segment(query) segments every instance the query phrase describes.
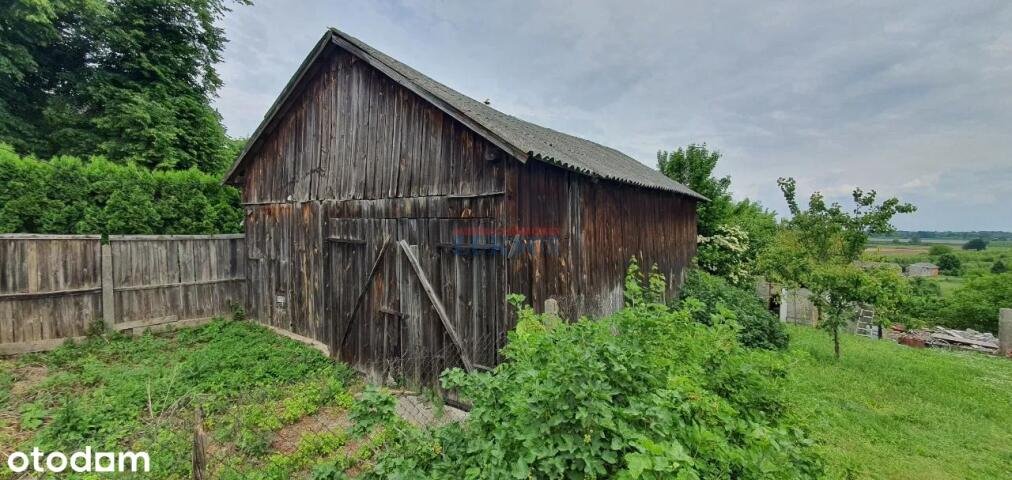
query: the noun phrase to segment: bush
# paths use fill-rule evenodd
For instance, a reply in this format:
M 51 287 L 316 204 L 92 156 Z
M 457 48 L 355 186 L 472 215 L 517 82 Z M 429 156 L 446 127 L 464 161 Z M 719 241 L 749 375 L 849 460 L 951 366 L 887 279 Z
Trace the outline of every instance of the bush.
M 716 227 L 714 235 L 708 236 L 699 236 L 697 255 L 695 259 L 700 268 L 710 273 L 723 277 L 736 284 L 747 284 L 751 278 L 751 274 L 749 270 L 750 264 L 748 256 L 750 241 L 748 234 L 742 228 L 732 225 L 721 225 Z
M 789 338 L 784 326 L 752 292 L 729 285 L 724 279 L 698 270 L 692 270 L 689 274 L 681 291 L 681 299 L 693 298 L 703 303 L 707 309 L 695 311 L 693 315 L 696 321 L 708 325 L 712 323 L 711 314 L 721 309 L 726 309 L 741 328 L 739 332 L 739 342 L 748 347 L 774 349 L 785 349 L 788 345 Z
M 218 178 L 195 170 L 179 171 L 150 171 L 139 166 L 116 164 L 99 157 L 84 160 L 74 157 L 57 157 L 45 162 L 31 157 L 19 157 L 8 145 L 0 144 L 0 233 L 113 234 L 203 234 L 240 232 L 243 216 L 238 189 L 221 185 Z
M 944 324 L 949 327 L 962 329 L 966 328 L 997 333 L 998 329 L 998 318 L 1000 308 L 1012 308 L 1012 273 L 996 274 L 990 274 L 969 279 L 953 293 L 941 315 Z
M 742 348 L 736 339 L 737 325 L 715 311 L 711 327 L 693 320 L 703 304 L 687 299 L 678 310 L 642 298 L 609 318 L 566 323 L 546 319 L 516 302 L 520 319 L 502 353 L 507 360 L 491 372 L 468 374 L 456 368 L 443 374 L 444 387 L 457 389 L 473 406 L 467 424 L 454 425 L 406 442 L 381 454 L 371 475 L 382 478 L 811 478 L 820 475 L 822 467 L 805 433 L 788 415 L 784 386 L 786 371 L 781 353 Z
M 980 238 L 976 238 L 978 239 L 973 239 L 965 243 L 962 247 L 965 250 L 972 250 L 981 251 L 987 249 L 988 242 Z
M 994 274 L 999 274 L 1008 272 L 1008 268 L 1003 261 L 1000 259 L 994 262 L 991 267 L 990 272 Z
M 929 250 L 929 255 L 934 256 L 942 255 L 948 253 L 952 253 L 952 248 L 946 245 L 932 245 Z
M 955 255 L 951 253 L 947 253 L 939 256 L 937 263 L 941 272 L 948 275 L 958 276 L 961 272 L 962 264 L 960 259 Z

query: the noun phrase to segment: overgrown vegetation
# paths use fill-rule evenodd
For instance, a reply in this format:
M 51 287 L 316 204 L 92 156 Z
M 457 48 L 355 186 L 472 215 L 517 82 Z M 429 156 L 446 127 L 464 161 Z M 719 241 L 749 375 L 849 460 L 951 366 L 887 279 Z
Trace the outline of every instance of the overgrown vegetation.
M 765 209 L 761 204 L 749 200 L 733 201 L 730 191 L 731 177 L 715 177 L 713 172 L 722 155 L 719 151 L 710 149 L 707 145 L 690 144 L 689 146 L 671 151 L 661 151 L 657 153 L 658 169 L 667 176 L 686 185 L 709 199 L 697 205 L 699 244 L 696 260 L 700 268 L 710 273 L 721 276 L 733 284 L 740 286 L 749 286 L 754 278 L 756 260 L 774 239 L 777 226 L 774 212 Z
M 339 416 L 354 404 L 350 389 L 356 385 L 349 369 L 322 356 L 319 352 L 260 327 L 244 322 L 218 320 L 206 326 L 183 330 L 173 335 L 96 338 L 77 344 L 68 344 L 50 353 L 26 356 L 0 365 L 0 444 L 24 450 L 36 446 L 45 451 L 73 452 L 90 445 L 94 450 L 127 449 L 150 452 L 152 478 L 184 478 L 190 475 L 194 409 L 200 406 L 205 413 L 205 424 L 216 454 L 211 466 L 221 478 L 286 478 L 303 471 L 356 436 L 337 425 L 331 430 L 301 435 L 290 450 L 274 451 L 275 435 L 305 417 L 327 411 Z
M 783 323 L 766 308 L 753 292 L 732 286 L 721 278 L 698 270 L 692 270 L 687 277 L 680 293 L 682 299 L 694 299 L 703 303 L 706 308 L 694 310 L 693 316 L 698 322 L 709 325 L 713 320 L 713 312 L 718 312 L 739 325 L 738 338 L 743 346 L 776 350 L 783 349 L 788 346 L 789 337 Z
M 803 429 L 789 420 L 785 392 L 786 366 L 777 353 L 740 346 L 736 324 L 715 311 L 709 327 L 694 320 L 703 303 L 687 300 L 677 310 L 647 299 L 661 297 L 663 281 L 644 285 L 627 308 L 608 318 L 569 324 L 543 318 L 521 303 L 523 298 L 513 298 L 520 320 L 503 352 L 507 361 L 490 373 L 467 374 L 458 369 L 443 373 L 444 386 L 456 389 L 474 404 L 466 426 L 454 425 L 428 433 L 415 432 L 409 441 L 395 442 L 379 456 L 371 477 L 389 478 L 811 478 L 822 471 Z
M 929 248 L 908 245 L 887 247 L 880 245 L 870 246 L 863 256 L 867 259 L 906 265 L 918 262 L 933 262 L 946 268 L 942 276 L 912 279 L 910 297 L 903 303 L 908 318 L 900 321 L 918 326 L 925 325 L 941 325 L 957 329 L 971 328 L 975 330 L 997 333 L 998 312 L 1000 308 L 1012 308 L 1012 279 L 1005 268 L 1005 264 L 1012 259 L 1012 248 L 1005 242 L 992 242 L 987 250 L 956 250 L 946 245 L 935 245 Z
M 240 232 L 243 217 L 238 190 L 222 185 L 216 177 L 195 170 L 179 171 L 152 171 L 133 165 L 119 165 L 100 157 L 84 160 L 74 157 L 56 157 L 48 161 L 19 156 L 7 146 L 0 142 L 0 233 L 159 234 L 202 234 Z

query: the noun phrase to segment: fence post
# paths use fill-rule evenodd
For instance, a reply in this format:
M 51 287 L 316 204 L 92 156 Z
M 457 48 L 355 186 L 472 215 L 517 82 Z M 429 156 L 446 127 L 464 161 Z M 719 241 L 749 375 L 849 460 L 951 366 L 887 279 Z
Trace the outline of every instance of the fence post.
M 1012 309 L 1008 308 L 1001 308 L 999 314 L 999 353 L 1003 356 L 1012 356 Z
M 111 245 L 110 243 L 101 244 L 102 283 L 102 302 L 103 322 L 106 329 L 111 332 L 114 331 L 115 311 L 114 289 L 113 278 L 113 259 Z
M 206 477 L 206 439 L 203 430 L 202 408 L 198 406 L 195 411 L 195 420 L 193 441 L 192 464 L 192 476 L 193 480 L 204 480 Z

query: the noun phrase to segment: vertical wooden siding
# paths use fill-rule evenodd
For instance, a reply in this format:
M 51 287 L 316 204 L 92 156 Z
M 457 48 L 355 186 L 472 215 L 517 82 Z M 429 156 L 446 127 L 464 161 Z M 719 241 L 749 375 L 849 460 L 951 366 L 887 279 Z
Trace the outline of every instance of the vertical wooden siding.
M 533 242 L 533 248 L 522 250 L 523 254 L 509 259 L 509 292 L 524 294 L 539 311 L 546 299 L 557 299 L 566 318 L 607 315 L 622 307 L 622 291 L 625 272 L 631 258 L 635 255 L 644 269 L 656 264 L 668 280 L 668 295 L 675 295 L 696 248 L 695 201 L 683 196 L 606 181 L 599 181 L 545 163 L 529 162 L 518 166 L 508 176 L 509 201 L 506 207 L 507 223 L 520 232 L 556 232 L 558 239 L 557 252 L 546 242 Z
M 494 184 L 503 182 L 501 163 L 485 161 L 489 158 L 503 158 L 502 152 L 424 100 L 350 54 L 338 51 L 308 75 L 309 80 L 292 104 L 255 146 L 243 179 L 243 200 L 248 204 L 329 199 L 338 200 L 397 198 L 487 193 Z
M 36 350 L 30 344 L 35 343 L 40 349 L 47 340 L 84 336 L 89 324 L 102 318 L 100 237 L 94 236 L 19 235 L 0 235 L 0 345 L 8 345 L 10 353 L 17 351 L 16 345 L 24 345 L 27 350 Z
M 186 320 L 205 319 L 229 313 L 228 306 L 231 302 L 242 306 L 245 300 L 245 244 L 243 235 L 197 236 L 113 236 L 109 239 L 113 257 L 113 273 L 115 313 L 114 329 L 121 329 L 136 325 L 140 327 Z
M 115 313 L 111 327 L 118 330 L 141 329 L 225 315 L 230 301 L 242 304 L 245 296 L 245 249 L 242 235 L 206 236 L 111 236 L 109 248 L 112 258 L 112 272 L 103 272 L 102 247 L 98 236 L 13 235 L 0 235 L 0 354 L 49 349 L 55 347 L 65 339 L 83 336 L 93 323 L 104 318 L 107 308 L 103 303 L 103 289 L 110 290 Z

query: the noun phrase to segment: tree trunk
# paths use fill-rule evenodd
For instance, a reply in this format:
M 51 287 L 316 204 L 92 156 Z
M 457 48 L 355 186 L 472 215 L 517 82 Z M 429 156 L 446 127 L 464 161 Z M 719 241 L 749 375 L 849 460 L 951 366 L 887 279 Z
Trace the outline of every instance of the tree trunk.
M 833 332 L 834 351 L 835 357 L 838 361 L 840 358 L 840 352 L 839 331 L 839 327 L 834 327 Z

